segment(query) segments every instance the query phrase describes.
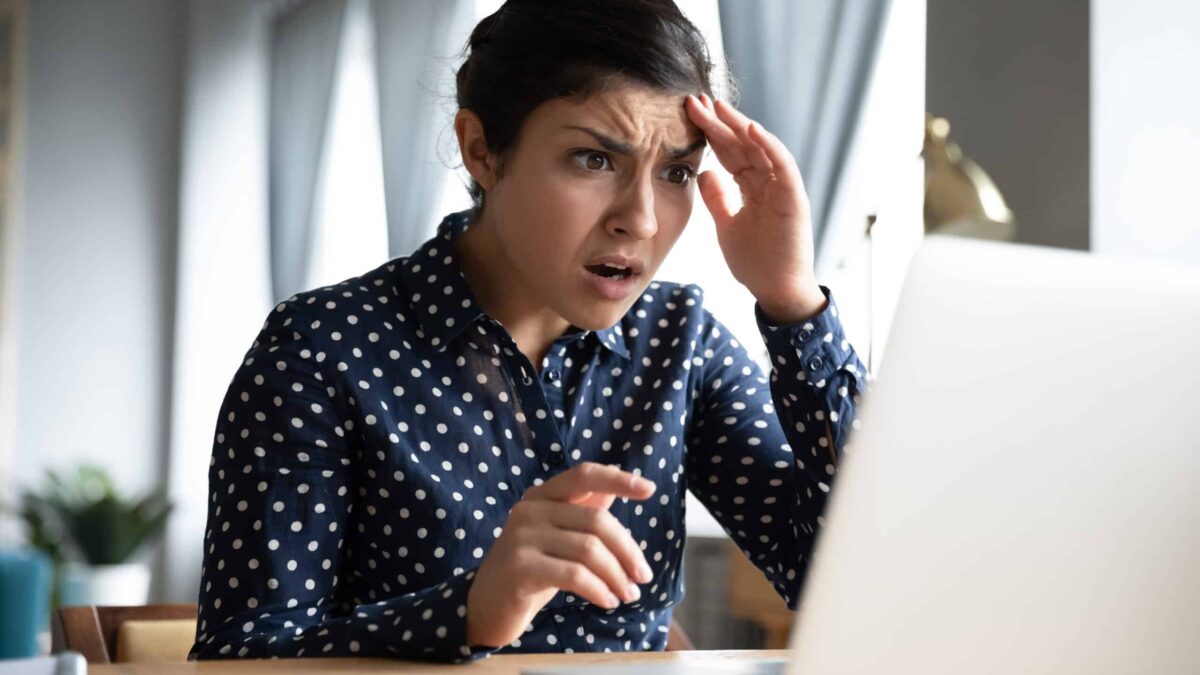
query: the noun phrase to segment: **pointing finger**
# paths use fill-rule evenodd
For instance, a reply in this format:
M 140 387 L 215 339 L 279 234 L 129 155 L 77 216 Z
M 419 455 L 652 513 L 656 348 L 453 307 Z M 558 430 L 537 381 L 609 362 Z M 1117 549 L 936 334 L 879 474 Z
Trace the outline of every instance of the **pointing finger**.
M 596 493 L 639 500 L 649 498 L 655 491 L 655 483 L 614 466 L 592 462 L 584 462 L 525 492 L 525 498 L 577 503 L 587 499 Z

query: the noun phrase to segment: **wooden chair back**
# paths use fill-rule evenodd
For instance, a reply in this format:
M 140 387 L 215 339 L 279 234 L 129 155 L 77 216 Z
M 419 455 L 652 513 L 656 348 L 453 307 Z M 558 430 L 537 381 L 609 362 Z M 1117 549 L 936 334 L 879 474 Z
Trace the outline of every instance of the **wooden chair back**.
M 68 650 L 81 653 L 90 664 L 108 664 L 116 661 L 118 633 L 122 624 L 127 621 L 197 620 L 198 609 L 196 604 L 171 604 L 167 605 L 126 606 L 77 606 L 60 608 L 55 614 L 52 621 L 52 652 L 56 653 Z
M 669 629 L 666 647 L 666 651 L 688 651 L 696 649 L 690 638 L 674 618 L 672 618 Z

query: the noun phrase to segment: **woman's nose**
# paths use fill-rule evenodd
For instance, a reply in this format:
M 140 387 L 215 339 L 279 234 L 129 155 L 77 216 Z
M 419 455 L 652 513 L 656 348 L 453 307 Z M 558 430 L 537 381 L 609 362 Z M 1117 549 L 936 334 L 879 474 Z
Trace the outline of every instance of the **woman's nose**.
M 647 181 L 639 181 L 637 185 L 630 187 L 620 205 L 618 210 L 609 220 L 609 230 L 614 234 L 625 235 L 638 240 L 651 238 L 657 231 L 657 226 L 654 208 L 654 197 L 653 186 Z

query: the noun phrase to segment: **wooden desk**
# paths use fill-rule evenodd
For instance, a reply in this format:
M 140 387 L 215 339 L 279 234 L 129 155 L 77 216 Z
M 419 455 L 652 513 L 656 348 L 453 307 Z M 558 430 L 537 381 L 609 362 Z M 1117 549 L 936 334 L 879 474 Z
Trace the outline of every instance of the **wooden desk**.
M 741 651 L 691 651 L 673 652 L 498 655 L 468 664 L 448 665 L 381 659 L 329 659 L 323 658 L 264 660 L 236 660 L 193 662 L 170 664 L 117 664 L 88 666 L 89 675 L 187 675 L 205 673 L 227 675 L 256 675 L 262 673 L 343 673 L 351 675 L 359 673 L 461 673 L 469 675 L 519 675 L 522 668 L 537 666 L 576 665 L 594 665 L 610 663 L 688 663 L 703 660 L 710 665 L 715 660 L 726 660 L 734 664 L 785 658 L 786 650 L 745 650 Z

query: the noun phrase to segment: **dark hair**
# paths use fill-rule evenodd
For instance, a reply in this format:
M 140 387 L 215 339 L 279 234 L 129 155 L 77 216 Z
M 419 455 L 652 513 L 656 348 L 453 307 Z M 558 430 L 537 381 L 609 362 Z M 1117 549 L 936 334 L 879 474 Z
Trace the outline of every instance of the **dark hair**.
M 714 67 L 704 37 L 671 0 L 508 0 L 499 10 L 477 23 L 461 53 L 467 57 L 456 73 L 457 105 L 475 112 L 481 119 L 489 152 L 498 158 L 500 174 L 528 115 L 543 102 L 560 97 L 580 102 L 612 85 L 631 83 L 679 94 L 713 94 L 710 77 Z M 484 192 L 481 186 L 472 179 L 468 188 L 477 211 L 483 207 Z

